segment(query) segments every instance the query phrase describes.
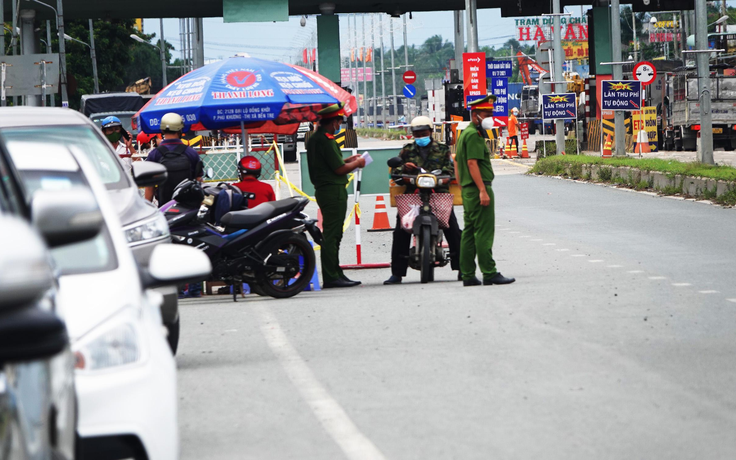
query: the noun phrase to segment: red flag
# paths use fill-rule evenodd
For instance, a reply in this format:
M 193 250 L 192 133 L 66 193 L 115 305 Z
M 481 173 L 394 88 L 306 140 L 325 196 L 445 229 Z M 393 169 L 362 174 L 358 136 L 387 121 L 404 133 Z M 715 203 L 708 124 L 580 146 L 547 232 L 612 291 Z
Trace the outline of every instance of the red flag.
M 313 48 L 312 51 L 312 62 L 316 62 L 316 48 Z
M 303 62 L 306 64 L 308 64 L 308 50 L 305 48 L 303 51 Z

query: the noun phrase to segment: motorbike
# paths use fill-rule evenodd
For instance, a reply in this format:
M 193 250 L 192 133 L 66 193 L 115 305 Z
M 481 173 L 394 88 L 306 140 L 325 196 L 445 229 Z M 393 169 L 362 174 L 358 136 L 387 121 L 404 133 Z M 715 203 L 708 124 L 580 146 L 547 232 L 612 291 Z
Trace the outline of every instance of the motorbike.
M 417 194 L 396 195 L 400 216 L 410 205 L 419 205 L 419 213 L 414 219 L 411 232 L 414 236 L 409 257 L 409 265 L 412 269 L 419 270 L 421 283 L 426 283 L 434 280 L 434 268 L 446 266 L 450 261 L 449 250 L 443 248 L 443 238 L 442 227 L 446 228 L 452 208 L 452 195 L 444 193 L 434 193 L 434 189 L 439 185 L 449 184 L 452 178 L 448 175 L 442 175 L 442 171 L 438 170 L 428 172 L 420 168 L 417 174 L 413 175 L 405 174 L 392 174 L 391 177 L 397 185 L 411 185 L 417 188 Z M 392 168 L 397 168 L 403 164 L 403 160 L 399 156 L 388 160 L 387 165 Z M 443 221 L 442 226 L 436 212 L 442 212 Z M 448 201 L 450 206 L 442 204 Z
M 218 187 L 204 187 L 204 199 L 200 202 L 189 202 L 171 201 L 160 208 L 169 224 L 172 241 L 176 244 L 185 244 L 201 250 L 207 254 L 213 267 L 210 280 L 218 280 L 233 286 L 233 300 L 236 301 L 237 286 L 248 283 L 254 292 L 276 298 L 286 298 L 294 296 L 305 289 L 311 281 L 316 265 L 315 253 L 305 234 L 310 235 L 315 243 L 322 244 L 322 235 L 314 220 L 302 212 L 309 202 L 306 198 L 298 197 L 263 203 L 253 208 L 227 212 L 219 220 L 219 225 L 215 224 L 213 213 L 223 184 Z M 254 194 L 244 194 L 244 199 L 254 199 Z

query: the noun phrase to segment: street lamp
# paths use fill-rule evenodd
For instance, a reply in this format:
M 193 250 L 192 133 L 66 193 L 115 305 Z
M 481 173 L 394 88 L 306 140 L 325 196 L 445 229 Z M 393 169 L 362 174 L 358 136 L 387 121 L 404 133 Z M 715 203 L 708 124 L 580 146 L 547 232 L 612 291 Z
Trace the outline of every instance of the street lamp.
M 139 36 L 135 34 L 131 34 L 130 38 L 140 43 L 146 44 L 155 48 L 159 50 L 160 58 L 162 66 L 162 89 L 167 86 L 167 68 L 164 50 L 163 48 L 148 42 Z M 163 38 L 161 42 L 163 45 Z
M 67 41 L 73 41 L 84 45 L 90 48 L 90 52 L 92 63 L 93 68 L 94 88 L 94 93 L 99 93 L 99 85 L 98 78 L 96 57 L 95 50 L 94 45 L 93 47 L 94 41 L 91 45 L 83 41 L 76 39 L 72 37 L 67 34 L 63 34 L 64 39 Z M 90 27 L 90 31 L 92 30 Z

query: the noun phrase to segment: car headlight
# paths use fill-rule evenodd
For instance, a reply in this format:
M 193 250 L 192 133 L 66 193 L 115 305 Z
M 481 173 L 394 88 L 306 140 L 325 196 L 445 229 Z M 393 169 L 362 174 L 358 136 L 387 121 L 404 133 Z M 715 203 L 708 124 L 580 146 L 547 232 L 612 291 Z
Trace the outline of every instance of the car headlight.
M 125 236 L 129 245 L 133 246 L 144 243 L 150 240 L 158 239 L 170 236 L 168 223 L 164 215 L 157 211 L 152 218 L 138 224 L 124 228 Z
M 417 179 L 417 187 L 422 188 L 432 188 L 436 187 L 437 181 L 436 177 L 434 176 L 419 176 Z
M 132 364 L 142 361 L 144 355 L 142 335 L 138 325 L 139 320 L 133 308 L 125 308 L 123 311 L 96 328 L 73 347 L 76 360 L 75 365 L 75 371 L 98 371 Z

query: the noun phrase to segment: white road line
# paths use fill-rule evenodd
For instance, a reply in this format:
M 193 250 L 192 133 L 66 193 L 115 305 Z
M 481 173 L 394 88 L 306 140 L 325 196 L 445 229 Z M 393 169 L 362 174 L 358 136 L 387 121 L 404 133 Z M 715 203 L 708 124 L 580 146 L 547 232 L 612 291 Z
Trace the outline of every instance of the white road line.
M 624 266 L 620 265 L 608 265 L 607 268 L 621 268 Z
M 572 254 L 571 257 L 586 257 L 586 255 L 584 254 Z
M 736 303 L 736 298 L 730 298 L 726 299 L 727 301 L 731 302 Z
M 702 290 L 697 292 L 704 294 L 712 294 L 719 293 L 719 291 L 715 290 Z
M 653 280 L 663 280 L 667 278 L 663 276 L 662 276 L 649 276 L 648 279 Z
M 589 260 L 590 263 L 597 263 L 604 262 L 604 260 L 599 259 L 595 259 L 593 260 Z
M 672 286 L 679 287 L 683 287 L 690 286 L 693 284 L 689 283 L 672 283 Z
M 640 273 L 644 273 L 644 271 L 642 270 L 631 270 L 626 273 L 636 274 Z
M 385 460 L 385 457 L 369 439 L 361 433 L 337 401 L 332 398 L 324 387 L 319 382 L 314 374 L 289 341 L 276 319 L 266 306 L 254 306 L 253 308 L 260 316 L 262 333 L 272 351 L 279 361 L 291 381 L 327 432 L 342 450 L 349 460 Z

